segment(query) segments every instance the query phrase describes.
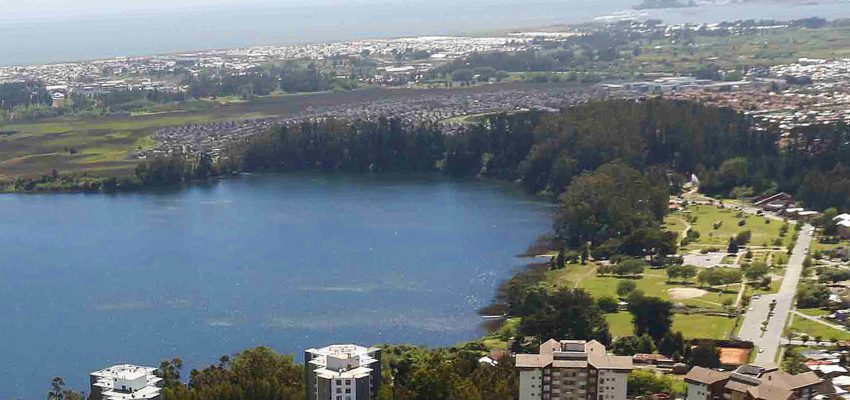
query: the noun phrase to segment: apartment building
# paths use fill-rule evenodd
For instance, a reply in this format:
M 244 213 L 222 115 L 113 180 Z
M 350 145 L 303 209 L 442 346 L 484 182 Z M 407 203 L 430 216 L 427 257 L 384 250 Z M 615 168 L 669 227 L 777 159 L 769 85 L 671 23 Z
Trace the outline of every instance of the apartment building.
M 155 375 L 156 368 L 139 366 L 127 364 L 121 364 L 90 373 L 90 400 L 159 400 L 161 390 L 160 386 L 162 379 Z
M 596 341 L 570 340 L 550 340 L 540 345 L 539 354 L 516 354 L 516 364 L 520 377 L 520 400 L 626 400 L 627 378 L 633 367 L 632 358 L 627 356 L 612 356 L 607 354 L 604 345 Z
M 811 372 L 795 375 L 780 371 L 774 367 L 769 368 L 752 365 L 744 365 L 731 372 L 721 372 L 699 367 L 692 368 L 685 377 L 688 388 L 687 400 L 810 400 L 818 394 L 823 381 L 815 373 Z
M 381 381 L 381 349 L 350 345 L 333 345 L 318 349 L 309 349 L 305 351 L 305 381 L 307 400 L 364 400 L 377 399 Z

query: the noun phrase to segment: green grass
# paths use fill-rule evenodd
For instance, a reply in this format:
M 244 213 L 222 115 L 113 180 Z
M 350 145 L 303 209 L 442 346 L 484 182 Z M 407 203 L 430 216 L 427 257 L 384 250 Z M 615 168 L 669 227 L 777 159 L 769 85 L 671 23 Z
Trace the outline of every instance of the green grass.
M 709 247 L 717 247 L 724 250 L 728 244 L 729 238 L 735 236 L 741 232 L 748 230 L 752 233 L 751 246 L 772 246 L 773 241 L 780 237 L 780 230 L 782 222 L 744 213 L 741 218 L 735 217 L 739 212 L 729 208 L 722 209 L 711 205 L 697 205 L 689 207 L 690 213 L 678 211 L 666 217 L 665 222 L 666 226 L 679 227 L 681 219 L 690 216 L 696 217 L 696 222 L 691 224 L 693 229 L 700 234 L 700 238 L 679 250 L 683 252 Z M 783 246 L 790 244 L 792 237 L 792 228 L 782 240 Z M 745 225 L 741 226 L 738 225 L 741 220 L 745 221 Z M 720 223 L 719 227 L 714 227 L 716 221 Z
M 705 288 L 710 291 L 706 295 L 696 298 L 671 300 L 667 289 L 686 287 L 692 287 L 690 285 L 677 282 L 669 283 L 664 270 L 654 270 L 648 269 L 639 279 L 631 279 L 637 284 L 637 289 L 641 290 L 647 295 L 666 299 L 689 306 L 712 309 L 721 309 L 723 299 L 736 300 L 738 285 L 731 285 L 728 291 L 722 293 L 718 290 Z M 584 289 L 596 298 L 605 297 L 617 297 L 616 289 L 621 278 L 609 276 L 599 277 L 594 272 L 594 265 L 571 265 L 564 269 L 550 272 L 548 278 L 548 284 L 553 287 L 576 287 Z
M 605 317 L 609 325 L 609 331 L 613 337 L 619 337 L 634 335 L 634 327 L 632 321 L 632 315 L 628 312 L 622 311 L 617 313 L 606 314 Z
M 797 316 L 794 316 L 794 319 L 789 329 L 792 334 L 796 333 L 798 335 L 806 334 L 813 339 L 818 336 L 827 341 L 832 339 L 845 340 L 850 340 L 850 332 L 838 330 L 826 325 Z
M 734 318 L 730 318 L 695 314 L 675 314 L 674 321 L 672 329 L 674 332 L 681 331 L 686 338 L 704 338 L 723 339 L 727 338 L 734 326 Z M 613 337 L 619 337 L 633 335 L 634 331 L 631 314 L 627 312 L 620 312 L 605 315 L 609 325 L 609 329 Z

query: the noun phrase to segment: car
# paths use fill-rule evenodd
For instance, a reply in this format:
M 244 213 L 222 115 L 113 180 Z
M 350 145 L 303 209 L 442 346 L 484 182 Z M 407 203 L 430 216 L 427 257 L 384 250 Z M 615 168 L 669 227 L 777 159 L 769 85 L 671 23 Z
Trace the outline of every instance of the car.
M 760 299 L 761 297 L 761 295 L 755 295 L 750 298 L 752 299 Z
M 753 311 L 754 309 L 754 307 L 749 307 L 749 311 Z
M 764 351 L 764 349 L 763 348 L 759 348 L 758 351 L 758 353 L 763 353 Z

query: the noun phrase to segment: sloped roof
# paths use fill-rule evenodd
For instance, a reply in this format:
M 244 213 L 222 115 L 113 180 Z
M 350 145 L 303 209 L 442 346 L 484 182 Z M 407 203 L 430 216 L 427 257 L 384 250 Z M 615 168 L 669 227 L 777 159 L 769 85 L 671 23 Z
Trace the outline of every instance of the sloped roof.
M 690 381 L 709 385 L 729 378 L 729 372 L 716 371 L 706 368 L 695 366 L 684 376 L 685 381 Z

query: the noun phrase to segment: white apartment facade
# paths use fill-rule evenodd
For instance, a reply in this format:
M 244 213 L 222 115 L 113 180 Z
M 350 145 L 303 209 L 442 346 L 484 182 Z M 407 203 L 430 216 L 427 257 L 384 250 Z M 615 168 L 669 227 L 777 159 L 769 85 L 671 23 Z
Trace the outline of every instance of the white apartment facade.
M 120 364 L 90 373 L 90 400 L 160 400 L 162 379 L 155 375 L 156 368 L 139 366 L 127 364 Z
M 519 370 L 520 384 L 519 400 L 626 400 L 628 374 L 633 369 L 632 358 L 625 356 L 612 356 L 607 354 L 604 345 L 596 341 L 566 340 L 561 341 L 549 340 L 541 345 L 539 354 L 517 354 L 516 359 L 516 366 Z
M 333 345 L 317 349 L 309 349 L 305 351 L 305 383 L 307 400 L 366 400 L 377 399 L 381 381 L 381 350 L 377 348 L 370 348 L 348 344 L 346 345 Z

